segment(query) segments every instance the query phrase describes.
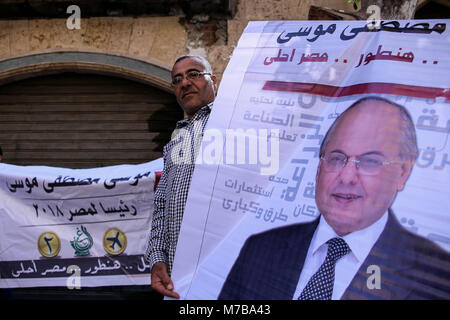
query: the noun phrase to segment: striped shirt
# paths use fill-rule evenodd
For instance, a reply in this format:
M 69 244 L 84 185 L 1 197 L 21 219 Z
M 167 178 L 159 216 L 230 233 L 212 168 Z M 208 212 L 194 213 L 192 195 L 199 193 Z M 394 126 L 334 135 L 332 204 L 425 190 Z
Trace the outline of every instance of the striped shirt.
M 199 149 L 204 130 L 211 112 L 212 102 L 198 110 L 191 119 L 185 119 L 178 121 L 170 142 L 164 148 L 163 152 L 164 166 L 160 181 L 155 192 L 154 205 L 155 207 L 152 219 L 152 224 L 147 247 L 145 254 L 145 258 L 150 264 L 151 269 L 156 262 L 165 262 L 168 266 L 169 274 L 171 274 L 177 243 L 190 184 L 195 165 L 196 154 Z

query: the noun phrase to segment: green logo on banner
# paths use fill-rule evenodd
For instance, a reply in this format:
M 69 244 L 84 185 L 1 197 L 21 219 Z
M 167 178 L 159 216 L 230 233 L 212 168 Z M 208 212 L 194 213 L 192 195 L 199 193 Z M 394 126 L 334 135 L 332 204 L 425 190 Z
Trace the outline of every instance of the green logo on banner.
M 70 241 L 71 246 L 74 248 L 76 257 L 77 256 L 85 256 L 90 255 L 89 250 L 93 245 L 93 240 L 91 236 L 85 227 L 81 225 L 78 229 L 77 227 L 77 233 L 73 241 Z

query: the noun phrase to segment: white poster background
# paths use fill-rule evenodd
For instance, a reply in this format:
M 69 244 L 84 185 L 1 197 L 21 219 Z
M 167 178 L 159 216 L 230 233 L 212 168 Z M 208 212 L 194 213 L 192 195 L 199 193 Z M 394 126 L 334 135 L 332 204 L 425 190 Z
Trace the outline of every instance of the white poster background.
M 150 283 L 149 266 L 143 259 L 152 218 L 155 177 L 155 172 L 162 170 L 163 162 L 161 158 L 150 162 L 136 165 L 122 165 L 89 169 L 74 169 L 40 166 L 18 166 L 0 163 L 0 287 L 66 286 L 74 272 L 70 265 L 79 266 L 79 286 L 137 285 Z M 114 227 L 126 235 L 126 250 L 119 255 L 111 255 L 104 249 L 103 238 L 106 231 Z M 49 258 L 42 256 L 38 249 L 37 242 L 40 234 L 51 231 L 60 238 L 61 247 L 57 256 Z M 75 251 L 70 242 L 76 238 L 82 225 L 94 240 L 87 256 L 76 256 Z M 107 242 L 109 247 L 113 242 Z
M 216 299 L 226 277 L 238 255 L 243 243 L 250 235 L 282 225 L 310 221 L 319 215 L 314 198 L 314 188 L 320 142 L 334 119 L 354 102 L 365 96 L 380 96 L 405 106 L 410 112 L 416 126 L 420 155 L 404 190 L 398 194 L 392 208 L 401 224 L 406 228 L 435 242 L 446 250 L 450 248 L 450 224 L 448 212 L 450 205 L 450 145 L 449 141 L 450 127 L 449 89 L 450 85 L 450 55 L 449 20 L 416 21 L 384 21 L 379 32 L 364 32 L 365 21 L 286 21 L 250 22 L 243 34 L 226 69 L 206 130 L 219 130 L 225 138 L 227 129 L 279 129 L 279 169 L 275 174 L 261 175 L 261 168 L 266 165 L 208 164 L 204 161 L 208 156 L 205 152 L 214 140 L 204 138 L 197 160 L 178 243 L 172 277 L 177 291 L 183 299 Z M 331 89 L 313 93 L 302 92 L 311 83 L 341 88 L 340 97 L 325 97 Z M 282 81 L 282 87 L 273 86 L 266 87 L 270 81 Z

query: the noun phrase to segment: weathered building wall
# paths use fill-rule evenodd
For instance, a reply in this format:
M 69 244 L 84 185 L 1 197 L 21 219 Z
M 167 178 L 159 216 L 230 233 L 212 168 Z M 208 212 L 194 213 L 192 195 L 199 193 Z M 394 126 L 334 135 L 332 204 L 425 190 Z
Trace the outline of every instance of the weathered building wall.
M 66 25 L 66 19 L 40 19 L 0 20 L 0 61 L 11 58 L 46 52 L 69 51 L 82 51 L 112 54 L 124 56 L 149 62 L 170 70 L 175 58 L 183 54 L 191 53 L 203 55 L 212 61 L 214 70 L 220 78 L 225 68 L 242 32 L 250 20 L 303 20 L 307 19 L 310 6 L 315 5 L 340 9 L 353 10 L 350 4 L 345 0 L 314 1 L 310 0 L 259 0 L 253 1 L 239 0 L 235 16 L 229 19 L 204 15 L 199 15 L 187 18 L 181 15 L 162 17 L 105 17 L 83 18 L 83 8 L 81 8 L 81 29 L 69 30 Z
M 181 54 L 187 53 L 186 46 L 186 32 L 184 28 L 179 22 L 179 17 L 140 17 L 136 18 L 124 17 L 115 17 L 81 18 L 81 29 L 68 30 L 65 19 L 4 20 L 0 20 L 0 60 L 16 57 L 47 52 L 64 51 L 86 51 L 120 55 L 149 62 L 170 69 L 174 59 Z

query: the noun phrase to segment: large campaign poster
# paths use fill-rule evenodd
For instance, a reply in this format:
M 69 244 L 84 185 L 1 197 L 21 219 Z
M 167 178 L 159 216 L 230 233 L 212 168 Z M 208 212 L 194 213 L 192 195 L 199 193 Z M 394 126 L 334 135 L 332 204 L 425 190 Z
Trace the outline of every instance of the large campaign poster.
M 380 97 L 404 106 L 412 116 L 418 140 L 419 154 L 404 190 L 399 192 L 392 206 L 394 214 L 404 228 L 430 240 L 446 251 L 450 248 L 450 222 L 448 210 L 450 206 L 450 55 L 449 20 L 413 20 L 409 21 L 383 21 L 374 29 L 364 21 L 269 21 L 249 22 L 226 69 L 198 155 L 176 253 L 173 274 L 175 289 L 183 299 L 216 299 L 246 239 L 251 235 L 280 226 L 313 220 L 320 215 L 315 200 L 315 187 L 320 145 L 329 127 L 340 114 L 356 101 L 365 97 Z
M 70 289 L 95 286 L 128 285 L 150 284 L 150 267 L 144 259 L 153 210 L 154 189 L 158 173 L 162 170 L 163 162 L 161 158 L 150 162 L 136 165 L 124 165 L 87 169 L 72 169 L 42 166 L 19 166 L 7 164 L 0 164 L 0 287 L 64 286 Z

